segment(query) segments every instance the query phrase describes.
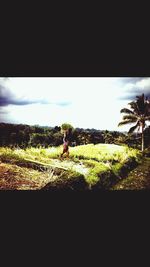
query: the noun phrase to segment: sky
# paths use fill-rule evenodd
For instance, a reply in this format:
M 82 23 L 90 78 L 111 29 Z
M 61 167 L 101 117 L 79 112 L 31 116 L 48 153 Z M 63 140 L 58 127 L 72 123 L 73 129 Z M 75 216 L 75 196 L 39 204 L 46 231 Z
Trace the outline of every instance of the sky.
M 129 107 L 128 103 L 135 99 L 137 95 L 144 93 L 145 95 L 150 97 L 150 77 L 115 77 L 49 77 L 14 77 L 6 78 L 0 77 L 0 122 L 11 123 L 47 126 L 53 127 L 57 125 L 58 126 L 65 122 L 72 124 L 73 127 L 86 128 L 93 128 L 102 130 L 123 131 L 128 131 L 131 125 L 127 126 L 118 127 L 118 123 L 122 120 L 122 114 L 120 114 L 120 110 L 125 107 Z

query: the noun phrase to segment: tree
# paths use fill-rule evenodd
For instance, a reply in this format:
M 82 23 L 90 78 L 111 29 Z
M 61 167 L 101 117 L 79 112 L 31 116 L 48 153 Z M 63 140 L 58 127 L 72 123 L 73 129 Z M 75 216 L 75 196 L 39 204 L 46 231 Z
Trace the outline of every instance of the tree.
M 123 116 L 123 121 L 118 124 L 118 126 L 135 123 L 136 124 L 132 127 L 130 129 L 128 133 L 131 134 L 137 129 L 138 131 L 141 129 L 142 144 L 141 149 L 143 153 L 144 149 L 144 130 L 146 126 L 146 121 L 150 121 L 150 100 L 142 94 L 141 96 L 137 96 L 135 101 L 131 101 L 133 102 L 129 103 L 130 107 L 130 109 L 126 108 L 121 109 L 120 113 L 124 113 L 127 114 Z
M 62 144 L 62 134 L 59 132 L 57 132 L 53 134 L 53 144 L 54 146 L 58 146 Z
M 112 133 L 109 131 L 107 130 L 106 129 L 103 133 L 104 142 L 107 144 L 112 144 L 114 142 L 114 138 Z

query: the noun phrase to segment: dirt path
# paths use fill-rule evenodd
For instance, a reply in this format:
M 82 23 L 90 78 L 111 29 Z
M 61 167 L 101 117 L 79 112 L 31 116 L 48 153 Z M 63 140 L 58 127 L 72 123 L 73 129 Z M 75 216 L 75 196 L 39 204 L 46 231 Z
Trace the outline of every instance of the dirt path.
M 127 178 L 121 181 L 116 185 L 113 188 L 113 190 L 135 190 L 150 189 L 150 158 L 144 158 L 142 163 L 136 167 L 133 171 L 130 172 Z

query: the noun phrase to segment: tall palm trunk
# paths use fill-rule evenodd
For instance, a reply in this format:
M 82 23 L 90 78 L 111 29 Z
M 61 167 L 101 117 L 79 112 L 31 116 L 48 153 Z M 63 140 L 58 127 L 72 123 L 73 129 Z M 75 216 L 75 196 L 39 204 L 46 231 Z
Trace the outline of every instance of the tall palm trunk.
M 142 135 L 141 133 L 142 137 L 142 153 L 144 150 L 144 127 L 142 123 Z

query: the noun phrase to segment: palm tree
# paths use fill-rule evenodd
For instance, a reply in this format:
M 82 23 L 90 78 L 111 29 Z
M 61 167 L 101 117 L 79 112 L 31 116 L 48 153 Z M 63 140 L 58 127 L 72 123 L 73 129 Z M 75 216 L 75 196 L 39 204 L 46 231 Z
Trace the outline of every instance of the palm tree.
M 137 123 L 132 127 L 131 127 L 128 133 L 130 134 L 134 132 L 137 128 L 138 132 L 141 128 L 142 142 L 142 153 L 144 150 L 144 130 L 146 126 L 146 121 L 150 121 L 150 99 L 149 99 L 142 94 L 141 96 L 137 96 L 135 101 L 131 101 L 133 102 L 129 103 L 130 107 L 130 109 L 126 108 L 121 109 L 120 113 L 124 113 L 127 114 L 123 116 L 123 121 L 118 124 L 118 126 L 120 126 L 132 123 Z

